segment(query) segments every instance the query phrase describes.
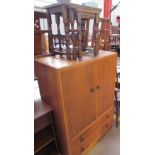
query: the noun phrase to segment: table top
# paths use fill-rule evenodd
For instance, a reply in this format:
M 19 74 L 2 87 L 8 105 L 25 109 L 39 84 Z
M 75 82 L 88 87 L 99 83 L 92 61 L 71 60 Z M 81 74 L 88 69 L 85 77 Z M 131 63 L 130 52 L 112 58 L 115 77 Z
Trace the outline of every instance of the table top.
M 34 120 L 35 120 L 49 113 L 53 110 L 50 106 L 40 99 L 36 101 L 34 101 Z
M 102 9 L 94 7 L 86 6 L 73 3 L 61 2 L 63 3 L 56 3 L 49 5 L 48 5 L 43 8 L 47 9 L 51 9 L 55 7 L 64 6 L 68 6 L 66 7 L 71 8 L 84 12 L 92 11 L 91 12 L 99 13 L 103 10 Z

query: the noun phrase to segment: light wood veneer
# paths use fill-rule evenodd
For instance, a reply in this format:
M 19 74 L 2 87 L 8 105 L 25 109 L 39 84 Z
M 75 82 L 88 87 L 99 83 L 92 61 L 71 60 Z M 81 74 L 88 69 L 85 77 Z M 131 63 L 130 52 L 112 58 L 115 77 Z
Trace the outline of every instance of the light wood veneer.
M 95 57 L 93 56 L 85 56 L 80 60 L 74 61 L 70 61 L 57 57 L 47 56 L 35 58 L 35 63 L 36 73 L 38 80 L 41 95 L 42 99 L 54 109 L 54 117 L 56 124 L 56 128 L 60 150 L 63 155 L 82 155 L 87 154 L 90 149 L 112 126 L 114 105 L 115 73 L 116 75 L 116 53 L 105 51 L 99 51 L 99 55 Z

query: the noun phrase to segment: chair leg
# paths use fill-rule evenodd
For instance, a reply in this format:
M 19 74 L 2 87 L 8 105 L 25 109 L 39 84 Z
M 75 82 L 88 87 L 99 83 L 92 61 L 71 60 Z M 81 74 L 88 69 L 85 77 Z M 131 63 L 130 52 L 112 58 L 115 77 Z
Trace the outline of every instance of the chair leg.
M 115 97 L 117 103 L 117 92 L 115 90 Z
M 118 101 L 116 101 L 116 127 L 118 127 L 119 121 L 120 108 L 120 102 Z
M 117 92 L 115 90 L 115 96 L 116 102 L 115 100 L 116 112 L 116 127 L 118 127 L 119 121 L 119 102 L 117 96 Z

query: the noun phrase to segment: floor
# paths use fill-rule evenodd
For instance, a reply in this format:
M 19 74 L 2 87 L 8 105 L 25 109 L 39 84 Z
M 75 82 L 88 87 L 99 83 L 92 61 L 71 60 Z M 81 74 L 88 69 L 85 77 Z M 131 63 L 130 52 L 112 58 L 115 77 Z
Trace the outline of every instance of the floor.
M 88 155 L 120 155 L 120 130 L 119 126 L 117 129 L 115 126 L 115 124 L 114 124 L 112 129 L 99 141 L 94 146 L 90 151 Z

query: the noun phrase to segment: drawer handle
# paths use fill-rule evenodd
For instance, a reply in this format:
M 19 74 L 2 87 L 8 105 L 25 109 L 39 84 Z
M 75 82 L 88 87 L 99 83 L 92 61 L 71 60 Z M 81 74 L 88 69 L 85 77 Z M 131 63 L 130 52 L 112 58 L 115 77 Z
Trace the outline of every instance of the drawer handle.
M 106 128 L 110 127 L 108 126 L 110 125 L 106 124 Z
M 85 140 L 84 137 L 80 137 L 80 142 L 83 142 Z
M 95 93 L 95 89 L 93 88 L 91 88 L 90 91 L 91 93 Z
M 97 88 L 98 91 L 100 88 L 100 86 L 98 84 L 96 88 Z
M 85 148 L 83 147 L 81 147 L 81 152 L 84 152 L 85 150 Z
M 109 118 L 109 115 L 106 115 L 106 118 Z

